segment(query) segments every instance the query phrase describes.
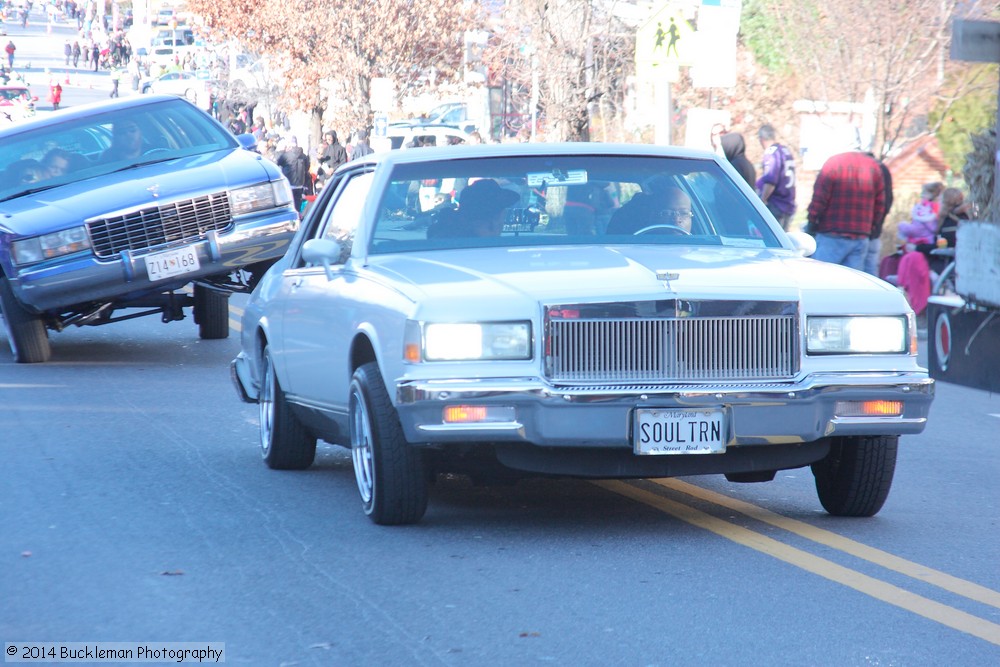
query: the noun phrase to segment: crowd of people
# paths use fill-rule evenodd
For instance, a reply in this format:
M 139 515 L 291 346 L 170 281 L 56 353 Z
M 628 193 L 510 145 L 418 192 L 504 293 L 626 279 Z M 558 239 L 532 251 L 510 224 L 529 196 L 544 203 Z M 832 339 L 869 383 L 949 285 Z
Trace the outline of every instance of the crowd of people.
M 951 261 L 947 255 L 933 252 L 940 248 L 954 248 L 959 224 L 970 217 L 963 191 L 939 182 L 926 183 L 907 219 L 898 224 L 892 252 L 883 253 L 883 234 L 886 220 L 894 204 L 892 175 L 886 164 L 864 148 L 857 127 L 848 126 L 842 130 L 840 150 L 826 160 L 818 174 L 806 210 L 804 230 L 815 238 L 817 246 L 812 258 L 861 270 L 891 281 L 902 287 L 918 316 L 925 308 L 933 280 Z M 766 124 L 759 128 L 758 137 L 763 153 L 760 178 L 747 155 L 743 135 L 718 124 L 712 128 L 711 144 L 755 190 L 777 221 L 787 230 L 797 210 L 795 162 L 793 153 L 778 141 L 774 128 Z

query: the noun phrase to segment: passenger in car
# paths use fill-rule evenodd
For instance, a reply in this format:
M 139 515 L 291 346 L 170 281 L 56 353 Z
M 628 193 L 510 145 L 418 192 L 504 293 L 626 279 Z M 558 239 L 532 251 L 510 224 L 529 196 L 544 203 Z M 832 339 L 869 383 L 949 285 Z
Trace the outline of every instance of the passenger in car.
M 464 188 L 459 195 L 459 206 L 457 212 L 444 211 L 438 222 L 428 228 L 427 238 L 456 237 L 476 237 L 499 236 L 502 232 L 506 209 L 520 200 L 520 195 L 512 190 L 501 188 L 494 179 L 481 179 Z
M 608 225 L 606 234 L 617 235 L 629 235 L 650 227 L 663 226 L 674 228 L 690 233 L 693 215 L 691 198 L 681 189 L 671 185 L 650 188 L 648 192 L 638 193 L 614 214 Z
M 21 159 L 10 164 L 3 173 L 3 177 L 0 182 L 21 185 L 25 185 L 37 182 L 42 176 L 44 172 L 42 166 L 37 160 L 31 159 Z
M 46 153 L 42 161 L 42 165 L 45 171 L 45 178 L 53 179 L 58 178 L 70 172 L 73 159 L 73 154 L 61 148 L 53 148 Z

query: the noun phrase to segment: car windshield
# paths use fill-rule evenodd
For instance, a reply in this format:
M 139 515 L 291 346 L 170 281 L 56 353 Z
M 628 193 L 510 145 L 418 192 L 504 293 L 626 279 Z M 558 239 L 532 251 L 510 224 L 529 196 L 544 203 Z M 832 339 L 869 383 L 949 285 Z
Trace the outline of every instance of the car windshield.
M 675 244 L 750 247 L 781 247 L 777 232 L 721 167 L 711 159 L 630 156 L 546 156 L 464 159 L 396 165 L 381 201 L 369 244 L 370 255 L 439 249 L 507 246 L 607 244 Z
M 51 116 L 52 122 L 5 135 L 0 153 L 0 200 L 10 199 L 26 192 L 58 186 L 107 174 L 135 165 L 168 160 L 238 147 L 235 138 L 203 112 L 179 98 L 77 118 L 60 120 L 58 115 Z

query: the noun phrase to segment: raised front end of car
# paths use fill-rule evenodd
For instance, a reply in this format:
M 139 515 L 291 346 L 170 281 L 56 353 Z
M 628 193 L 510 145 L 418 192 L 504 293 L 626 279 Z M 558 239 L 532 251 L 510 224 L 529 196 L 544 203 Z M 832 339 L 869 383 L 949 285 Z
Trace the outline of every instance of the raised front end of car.
M 135 315 L 115 315 L 122 309 L 140 309 L 140 314 L 161 314 L 165 322 L 184 318 L 183 307 L 192 306 L 203 339 L 228 336 L 228 294 L 243 289 L 283 254 L 299 225 L 288 182 L 273 165 L 245 148 L 208 116 L 183 100 L 156 97 L 75 109 L 4 134 L 7 178 L 0 187 L 0 214 L 6 216 L 0 246 L 3 283 L 0 291 L 9 340 L 18 362 L 44 361 L 50 356 L 46 329 L 61 330 L 67 326 L 104 324 Z M 195 281 L 193 296 L 175 291 Z

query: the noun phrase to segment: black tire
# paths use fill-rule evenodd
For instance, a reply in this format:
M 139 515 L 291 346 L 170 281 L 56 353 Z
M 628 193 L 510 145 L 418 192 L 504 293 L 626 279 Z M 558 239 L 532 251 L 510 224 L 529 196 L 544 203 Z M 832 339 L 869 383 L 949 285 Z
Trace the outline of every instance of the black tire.
M 265 348 L 263 355 L 261 386 L 259 399 L 260 443 L 262 459 L 269 468 L 280 470 L 304 470 L 311 466 L 315 458 L 316 440 L 301 423 L 293 412 L 277 379 L 269 349 Z
M 14 359 L 18 363 L 40 363 L 48 361 L 51 356 L 51 349 L 46 328 L 42 318 L 27 311 L 17 300 L 6 278 L 0 278 L 0 311 L 2 311 L 7 337 Z
M 229 301 L 230 293 L 214 289 L 201 285 L 194 285 L 194 318 L 199 327 L 199 335 L 201 339 L 211 340 L 229 338 Z
M 356 479 L 364 511 L 374 523 L 381 525 L 399 525 L 416 523 L 424 516 L 428 500 L 428 485 L 422 453 L 406 441 L 395 409 L 391 402 L 377 364 L 371 361 L 355 371 L 351 381 L 349 413 L 352 457 Z
M 826 511 L 834 516 L 873 517 L 882 507 L 890 491 L 895 467 L 898 445 L 898 436 L 856 436 L 832 438 L 830 451 L 827 457 L 813 464 L 812 469 L 820 502 Z

